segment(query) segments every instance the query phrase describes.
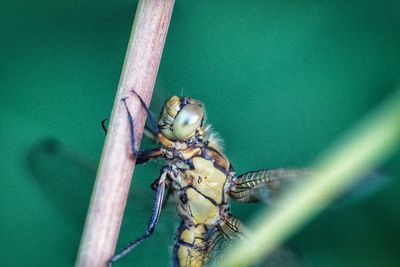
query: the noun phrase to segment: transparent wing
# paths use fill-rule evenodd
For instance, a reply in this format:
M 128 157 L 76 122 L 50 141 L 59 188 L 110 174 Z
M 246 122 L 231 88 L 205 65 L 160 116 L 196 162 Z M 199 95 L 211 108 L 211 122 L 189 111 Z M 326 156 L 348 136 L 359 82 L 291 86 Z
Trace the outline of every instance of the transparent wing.
M 234 200 L 244 203 L 257 202 L 263 202 L 270 203 L 289 187 L 298 182 L 303 178 L 311 173 L 311 169 L 289 169 L 284 168 L 280 169 L 276 169 L 256 171 L 246 173 L 233 178 L 231 186 L 228 193 Z
M 290 188 L 303 180 L 316 171 L 314 170 L 304 168 L 294 169 L 284 169 L 275 169 L 250 172 L 243 174 L 233 178 L 231 187 L 229 189 L 228 194 L 235 200 L 242 203 L 261 202 L 275 205 L 275 200 Z M 391 182 L 393 177 L 379 171 L 372 171 L 363 175 L 357 183 L 348 190 L 335 202 L 334 207 L 345 205 L 352 202 L 361 201 L 380 191 Z
M 210 237 L 206 240 L 205 244 L 207 248 L 208 256 L 207 254 L 208 260 L 216 258 L 224 250 L 238 240 L 245 238 L 247 231 L 241 221 L 232 215 L 228 215 L 220 225 L 213 229 L 210 233 Z

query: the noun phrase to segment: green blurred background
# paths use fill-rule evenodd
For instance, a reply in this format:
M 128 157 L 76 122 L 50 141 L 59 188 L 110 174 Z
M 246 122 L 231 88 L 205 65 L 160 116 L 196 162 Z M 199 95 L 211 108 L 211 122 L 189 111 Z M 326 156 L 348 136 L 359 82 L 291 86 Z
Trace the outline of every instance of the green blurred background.
M 225 141 L 225 151 L 239 173 L 266 168 L 309 165 L 338 138 L 394 91 L 400 76 L 400 1 L 191 1 L 177 0 L 150 108 L 158 113 L 166 98 L 175 94 L 183 94 L 204 101 L 209 121 Z M 2 1 L 0 8 L 1 33 L 0 68 L 1 149 L 0 214 L 1 266 L 70 266 L 74 263 L 104 137 L 99 121 L 109 117 L 136 8 L 136 1 L 78 1 Z M 287 245 L 297 256 L 302 266 L 400 266 L 400 208 L 399 153 L 379 169 L 393 177 L 388 182 L 369 185 L 369 191 L 378 191 L 329 209 L 289 240 Z M 144 231 L 151 211 L 153 193 L 148 185 L 157 177 L 162 161 L 137 167 L 118 245 L 119 249 Z M 154 236 L 114 266 L 170 266 L 174 232 L 178 222 L 172 201 L 164 211 Z M 248 223 L 261 205 L 235 205 L 232 212 Z M 152 147 L 151 141 L 144 141 L 142 147 Z

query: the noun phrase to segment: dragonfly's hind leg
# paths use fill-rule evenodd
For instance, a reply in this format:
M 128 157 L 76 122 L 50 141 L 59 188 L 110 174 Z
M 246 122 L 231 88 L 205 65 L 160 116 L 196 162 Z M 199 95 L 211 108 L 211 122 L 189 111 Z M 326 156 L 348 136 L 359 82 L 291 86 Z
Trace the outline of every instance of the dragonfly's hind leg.
M 127 254 L 145 240 L 153 233 L 159 219 L 160 214 L 162 206 L 165 189 L 166 183 L 166 179 L 167 171 L 163 170 L 158 181 L 156 192 L 156 197 L 154 203 L 153 210 L 146 232 L 142 237 L 138 238 L 130 243 L 124 248 L 116 254 L 109 260 L 108 265 L 111 266 L 111 264 Z

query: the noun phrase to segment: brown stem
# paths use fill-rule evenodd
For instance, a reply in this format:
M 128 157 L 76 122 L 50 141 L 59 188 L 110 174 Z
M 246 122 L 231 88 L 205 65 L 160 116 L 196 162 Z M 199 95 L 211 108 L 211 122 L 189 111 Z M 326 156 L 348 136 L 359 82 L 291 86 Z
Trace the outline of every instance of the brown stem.
M 114 252 L 130 185 L 135 163 L 131 156 L 130 145 L 130 134 L 127 115 L 121 99 L 128 96 L 127 102 L 135 123 L 135 140 L 139 144 L 143 131 L 146 115 L 138 100 L 129 92 L 132 88 L 139 94 L 148 105 L 151 97 L 174 4 L 174 0 L 140 0 L 137 9 L 117 92 L 107 135 L 87 216 L 76 263 L 78 267 L 95 266 L 105 266 Z

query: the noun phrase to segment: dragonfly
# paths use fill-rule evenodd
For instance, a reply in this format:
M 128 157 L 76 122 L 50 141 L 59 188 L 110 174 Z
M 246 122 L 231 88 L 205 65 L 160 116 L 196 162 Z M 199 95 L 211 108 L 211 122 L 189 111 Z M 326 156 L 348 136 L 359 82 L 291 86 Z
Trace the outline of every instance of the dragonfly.
M 133 136 L 135 124 L 127 104 L 126 98 L 122 99 L 128 116 L 131 136 L 131 149 L 138 165 L 159 158 L 163 158 L 166 164 L 161 168 L 159 177 L 153 182 L 152 187 L 155 191 L 155 198 L 151 217 L 145 233 L 140 237 L 134 240 L 109 260 L 109 266 L 116 261 L 127 254 L 152 235 L 157 225 L 165 199 L 170 195 L 174 197 L 178 214 L 180 219 L 180 224 L 175 235 L 175 242 L 173 247 L 172 266 L 177 267 L 202 267 L 211 259 L 215 258 L 223 249 L 231 244 L 234 240 L 246 238 L 248 231 L 241 221 L 231 213 L 229 201 L 233 200 L 242 203 L 263 202 L 282 185 L 285 181 L 296 180 L 308 174 L 310 170 L 303 168 L 291 168 L 269 169 L 248 172 L 240 175 L 236 174 L 232 164 L 222 152 L 222 148 L 218 140 L 204 121 L 205 111 L 201 102 L 193 98 L 173 96 L 165 101 L 158 122 L 138 93 L 132 90 L 132 94 L 139 99 L 148 116 L 149 130 L 160 146 L 149 150 L 140 151 L 136 148 L 136 144 Z

